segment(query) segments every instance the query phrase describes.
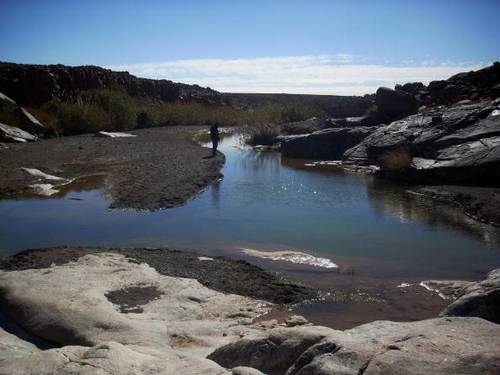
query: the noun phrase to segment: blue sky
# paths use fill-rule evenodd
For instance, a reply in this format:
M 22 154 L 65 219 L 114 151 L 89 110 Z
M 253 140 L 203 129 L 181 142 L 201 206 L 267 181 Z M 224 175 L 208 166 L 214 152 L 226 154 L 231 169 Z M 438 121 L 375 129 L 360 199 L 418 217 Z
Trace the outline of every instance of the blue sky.
M 83 65 L 92 64 L 128 71 L 139 76 L 169 79 L 208 86 L 224 91 L 362 94 L 382 85 L 392 86 L 395 82 L 444 78 L 459 71 L 475 69 L 500 59 L 500 30 L 498 18 L 500 14 L 500 1 L 477 0 L 431 1 L 292 1 L 216 1 L 20 1 L 0 0 L 0 60 L 24 63 Z

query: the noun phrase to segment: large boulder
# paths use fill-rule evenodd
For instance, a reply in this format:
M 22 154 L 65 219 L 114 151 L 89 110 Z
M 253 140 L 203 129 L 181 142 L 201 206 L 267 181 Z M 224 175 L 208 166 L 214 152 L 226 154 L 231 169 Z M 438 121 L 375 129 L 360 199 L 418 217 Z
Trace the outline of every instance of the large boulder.
M 446 308 L 441 314 L 441 316 L 471 316 L 480 317 L 496 323 L 500 323 L 500 268 L 492 271 L 487 275 L 486 279 L 477 283 L 471 283 L 467 284 L 459 290 L 460 297 Z
M 31 134 L 25 131 L 15 127 L 0 123 L 0 141 L 5 142 L 12 142 L 23 143 L 35 141 L 38 139 L 37 136 Z
M 385 87 L 380 87 L 377 91 L 375 100 L 378 108 L 378 112 L 392 118 L 400 118 L 417 112 L 419 106 L 417 101 L 413 95 L 401 90 L 395 90 Z
M 434 374 L 438 375 L 451 374 L 498 374 L 500 370 L 500 326 L 479 318 L 454 318 L 433 319 L 408 323 L 400 323 L 385 321 L 379 321 L 363 325 L 347 331 L 338 331 L 324 328 L 321 332 L 318 327 L 299 327 L 284 329 L 276 329 L 241 340 L 216 350 L 208 357 L 224 366 L 233 366 L 240 365 L 254 367 L 266 373 L 294 375 L 345 374 L 383 375 L 388 374 Z
M 357 127 L 355 128 L 329 128 L 314 132 L 310 134 L 279 137 L 281 144 L 281 151 L 284 156 L 291 157 L 318 159 L 325 159 L 336 160 L 341 159 L 344 152 L 348 149 L 361 142 L 366 137 L 376 129 L 373 127 Z
M 378 128 L 358 145 L 346 151 L 343 158 L 346 163 L 367 165 L 378 164 L 389 174 L 397 172 L 402 177 L 422 182 L 438 183 L 443 182 L 461 183 L 465 182 L 486 183 L 500 183 L 500 101 L 479 101 L 481 102 L 458 104 L 447 107 L 438 107 L 424 113 L 417 114 Z

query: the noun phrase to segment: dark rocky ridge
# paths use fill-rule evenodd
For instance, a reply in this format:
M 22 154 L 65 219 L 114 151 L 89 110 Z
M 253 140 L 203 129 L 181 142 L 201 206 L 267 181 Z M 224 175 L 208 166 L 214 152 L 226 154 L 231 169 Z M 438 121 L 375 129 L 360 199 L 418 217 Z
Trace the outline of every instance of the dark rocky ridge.
M 80 66 L 72 67 L 61 65 L 41 65 L 19 64 L 4 62 L 0 62 L 0 91 L 13 99 L 21 105 L 39 105 L 56 98 L 72 101 L 77 100 L 80 91 L 85 90 L 109 88 L 115 86 L 122 86 L 130 96 L 146 97 L 155 100 L 170 102 L 179 100 L 184 101 L 196 101 L 208 104 L 224 104 L 224 97 L 218 92 L 209 88 L 203 88 L 197 85 L 190 85 L 164 80 L 155 80 L 135 77 L 127 72 L 117 72 L 95 66 Z

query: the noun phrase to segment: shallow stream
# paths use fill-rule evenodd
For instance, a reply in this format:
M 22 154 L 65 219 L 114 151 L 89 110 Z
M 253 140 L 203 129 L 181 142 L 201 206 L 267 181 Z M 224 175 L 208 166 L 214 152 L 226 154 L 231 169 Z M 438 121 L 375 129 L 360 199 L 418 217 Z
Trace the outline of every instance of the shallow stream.
M 226 156 L 226 163 L 222 171 L 224 178 L 181 207 L 153 212 L 108 209 L 110 202 L 104 191 L 104 179 L 100 177 L 86 178 L 66 187 L 59 195 L 51 198 L 25 198 L 0 201 L 0 254 L 7 255 L 26 249 L 62 245 L 91 245 L 137 247 L 165 247 L 198 251 L 212 255 L 226 255 L 247 259 L 267 269 L 280 272 L 284 277 L 322 289 L 323 299 L 295 306 L 293 310 L 305 315 L 314 322 L 344 328 L 375 319 L 411 320 L 434 316 L 447 304 L 436 293 L 419 286 L 420 281 L 431 279 L 480 279 L 490 270 L 500 266 L 500 230 L 469 219 L 459 210 L 437 204 L 407 192 L 408 186 L 377 178 L 372 175 L 346 171 L 332 165 L 311 166 L 309 161 L 283 158 L 277 151 L 258 151 L 242 147 L 236 135 L 222 139 L 220 149 Z M 279 253 L 274 259 L 257 257 L 259 251 L 270 252 L 291 250 L 330 260 L 330 268 L 279 260 Z M 401 288 L 402 283 L 411 284 Z

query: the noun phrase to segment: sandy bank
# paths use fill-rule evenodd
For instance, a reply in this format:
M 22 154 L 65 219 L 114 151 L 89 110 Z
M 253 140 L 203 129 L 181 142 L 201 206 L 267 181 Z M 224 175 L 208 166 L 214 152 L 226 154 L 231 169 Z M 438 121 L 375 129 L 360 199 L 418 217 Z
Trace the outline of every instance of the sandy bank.
M 105 191 L 111 196 L 113 208 L 127 208 L 153 210 L 181 205 L 212 183 L 220 178 L 220 170 L 224 162 L 224 156 L 220 153 L 214 158 L 207 158 L 211 151 L 198 145 L 192 141 L 193 135 L 200 128 L 190 127 L 170 127 L 139 130 L 131 132 L 136 137 L 116 138 L 97 137 L 91 134 L 85 135 L 50 139 L 28 144 L 11 144 L 8 149 L 1 150 L 0 165 L 0 196 L 11 197 L 21 194 L 33 194 L 35 187 L 49 183 L 55 186 L 54 180 L 47 181 L 43 176 L 47 175 L 54 176 L 62 180 L 69 180 L 83 176 L 102 174 L 106 175 Z M 26 169 L 40 171 L 35 174 L 26 173 Z

